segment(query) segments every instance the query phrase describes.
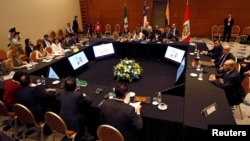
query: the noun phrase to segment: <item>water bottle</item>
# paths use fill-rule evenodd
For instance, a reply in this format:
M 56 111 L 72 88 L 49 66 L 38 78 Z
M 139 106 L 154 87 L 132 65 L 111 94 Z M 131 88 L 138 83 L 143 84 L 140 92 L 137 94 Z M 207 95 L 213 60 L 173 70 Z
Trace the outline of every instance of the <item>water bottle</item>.
M 76 88 L 77 90 L 80 89 L 80 85 L 79 80 L 80 79 L 76 78 Z
M 200 52 L 201 51 L 197 50 L 197 54 L 196 58 L 199 59 L 200 59 Z
M 203 80 L 203 69 L 201 68 L 198 76 L 198 80 Z
M 200 61 L 198 61 L 198 65 L 197 66 L 196 71 L 200 71 L 201 67 L 201 65 Z
M 157 97 L 157 98 L 159 105 L 162 101 L 162 99 L 161 92 L 158 92 Z
M 196 55 L 197 51 L 197 45 L 196 43 L 194 52 Z
M 43 75 L 41 75 L 41 81 L 42 85 L 46 85 L 46 81 Z

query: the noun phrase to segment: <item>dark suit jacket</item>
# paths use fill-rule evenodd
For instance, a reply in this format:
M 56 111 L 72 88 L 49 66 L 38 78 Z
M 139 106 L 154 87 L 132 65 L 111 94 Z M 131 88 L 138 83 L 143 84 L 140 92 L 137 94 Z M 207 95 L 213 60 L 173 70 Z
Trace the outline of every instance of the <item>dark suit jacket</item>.
M 221 45 L 217 47 L 215 47 L 212 49 L 208 51 L 207 56 L 211 57 L 212 59 L 216 59 L 220 57 L 223 53 L 223 48 Z
M 118 129 L 124 137 L 125 141 L 133 141 L 135 140 L 135 136 L 136 130 L 141 129 L 143 125 L 143 123 L 141 115 L 137 115 L 135 112 L 135 111 L 134 107 L 130 106 L 131 105 L 126 104 L 122 101 L 116 100 L 111 100 L 107 99 L 109 100 L 104 101 L 101 107 L 101 119 L 102 123 L 111 125 Z
M 226 72 L 225 73 L 216 75 L 216 78 L 223 78 L 224 82 L 225 83 L 221 83 L 219 80 L 213 81 L 212 81 L 215 85 L 223 89 L 224 89 L 227 99 L 229 103 L 229 105 L 236 105 L 243 102 L 244 95 L 245 97 L 244 91 L 241 85 L 241 79 L 239 73 L 235 70 L 233 69 L 232 71 Z
M 35 47 L 34 46 L 32 50 L 31 47 L 27 46 L 25 46 L 25 52 L 27 57 L 29 58 L 30 57 L 30 53 L 34 50 Z
M 73 45 L 73 44 L 72 40 L 69 40 L 68 42 L 65 40 L 62 41 L 62 46 L 64 49 L 69 48 Z
M 84 108 L 88 107 L 90 106 L 92 102 L 90 98 L 87 96 L 83 96 L 82 93 L 74 91 L 71 92 L 67 91 L 62 91 L 60 96 L 61 102 L 60 115 L 65 122 L 69 130 L 79 131 L 80 129 L 81 123 L 80 125 L 80 120 L 84 120 L 86 117 L 87 116 L 83 114 Z
M 172 40 L 173 39 L 173 35 L 170 31 L 169 33 L 164 32 L 162 35 L 162 39 L 165 39 L 163 38 L 168 39 Z
M 230 28 L 231 29 L 234 24 L 234 19 L 232 17 L 231 19 L 230 23 L 229 21 L 230 25 L 228 25 L 228 17 L 224 19 L 224 24 L 225 28 Z
M 19 103 L 23 104 L 25 106 L 33 113 L 35 118 L 37 122 L 44 121 L 44 115 L 46 111 L 41 105 L 41 99 L 47 97 L 54 97 L 54 93 L 53 92 L 47 93 L 44 88 L 42 88 L 38 86 L 34 87 L 28 86 L 20 89 L 17 93 Z
M 217 59 L 216 57 L 214 64 L 215 62 L 215 67 L 218 68 L 222 67 L 219 65 L 224 64 L 225 61 L 231 59 L 235 60 L 235 58 L 232 53 L 228 53 L 227 55 L 226 53 L 225 59 L 223 59 L 221 58 L 223 54 L 221 54 Z

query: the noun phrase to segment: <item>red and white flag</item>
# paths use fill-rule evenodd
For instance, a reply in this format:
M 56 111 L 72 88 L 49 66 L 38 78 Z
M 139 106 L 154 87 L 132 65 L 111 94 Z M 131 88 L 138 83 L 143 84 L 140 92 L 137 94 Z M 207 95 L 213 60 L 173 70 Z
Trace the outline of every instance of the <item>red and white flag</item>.
M 190 27 L 189 12 L 189 7 L 188 2 L 187 2 L 184 15 L 184 20 L 182 34 L 182 41 L 185 42 L 189 42 L 190 40 Z

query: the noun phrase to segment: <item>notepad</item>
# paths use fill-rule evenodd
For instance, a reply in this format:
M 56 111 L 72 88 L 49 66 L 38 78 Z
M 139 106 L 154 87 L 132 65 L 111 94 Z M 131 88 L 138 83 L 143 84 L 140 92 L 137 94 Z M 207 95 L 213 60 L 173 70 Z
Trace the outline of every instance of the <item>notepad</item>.
M 146 103 L 150 103 L 151 100 L 150 97 L 146 96 L 135 96 L 134 98 L 134 102 L 139 102 Z
M 87 81 L 85 80 L 78 80 L 78 83 L 79 85 L 84 87 L 87 86 Z

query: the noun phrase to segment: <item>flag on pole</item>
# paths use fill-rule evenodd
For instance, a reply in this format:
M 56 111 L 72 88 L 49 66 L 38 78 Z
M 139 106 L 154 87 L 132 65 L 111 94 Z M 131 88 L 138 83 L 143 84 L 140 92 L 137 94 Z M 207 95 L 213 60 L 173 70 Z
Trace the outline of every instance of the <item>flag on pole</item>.
M 128 27 L 128 22 L 127 13 L 126 6 L 126 2 L 124 2 L 124 14 L 123 21 L 124 27 Z
M 146 0 L 144 4 L 143 15 L 143 27 L 145 27 L 147 22 L 147 13 Z
M 165 27 L 169 25 L 169 20 L 170 22 L 169 17 L 169 0 L 167 2 L 165 16 L 165 24 L 164 25 Z
M 184 19 L 182 34 L 182 41 L 185 42 L 189 42 L 190 40 L 190 26 L 189 13 L 189 9 L 188 0 L 185 8 Z

